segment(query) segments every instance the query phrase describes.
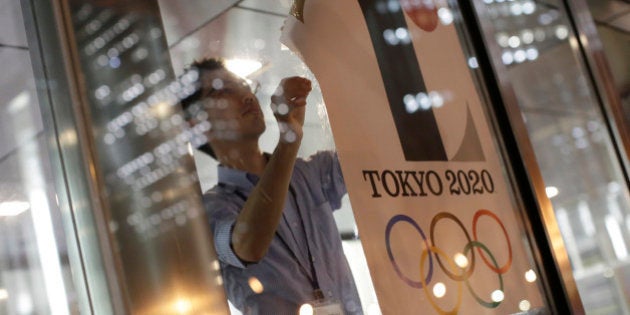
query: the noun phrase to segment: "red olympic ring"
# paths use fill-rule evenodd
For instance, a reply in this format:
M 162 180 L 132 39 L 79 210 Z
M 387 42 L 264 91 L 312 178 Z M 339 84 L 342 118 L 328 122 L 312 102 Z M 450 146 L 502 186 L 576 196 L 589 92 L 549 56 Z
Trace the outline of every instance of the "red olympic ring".
M 478 241 L 477 234 L 477 221 L 481 216 L 486 215 L 494 219 L 500 226 L 502 230 L 506 240 L 508 244 L 508 260 L 503 267 L 496 267 L 490 264 L 486 257 L 482 251 L 482 248 L 478 247 L 477 249 L 482 258 L 488 267 L 492 270 L 499 274 L 503 274 L 507 272 L 510 268 L 512 264 L 513 256 L 511 243 L 510 243 L 507 231 L 505 227 L 501 221 L 498 216 L 489 210 L 485 209 L 479 209 L 475 214 L 473 220 L 473 236 L 476 242 Z

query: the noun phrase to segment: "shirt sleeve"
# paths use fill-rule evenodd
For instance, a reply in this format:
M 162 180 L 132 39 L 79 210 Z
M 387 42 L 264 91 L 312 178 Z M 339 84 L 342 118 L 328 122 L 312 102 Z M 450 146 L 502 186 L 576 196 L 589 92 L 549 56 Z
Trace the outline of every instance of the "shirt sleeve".
M 231 202 L 216 190 L 212 190 L 204 194 L 204 207 L 209 217 L 210 225 L 214 238 L 214 244 L 219 260 L 227 264 L 240 268 L 246 268 L 245 264 L 240 260 L 234 252 L 231 245 L 231 238 L 232 230 L 240 209 L 240 205 L 235 202 Z
M 333 151 L 321 151 L 310 157 L 311 162 L 320 180 L 324 194 L 333 209 L 335 210 L 341 208 L 341 200 L 346 193 L 346 188 L 337 153 Z

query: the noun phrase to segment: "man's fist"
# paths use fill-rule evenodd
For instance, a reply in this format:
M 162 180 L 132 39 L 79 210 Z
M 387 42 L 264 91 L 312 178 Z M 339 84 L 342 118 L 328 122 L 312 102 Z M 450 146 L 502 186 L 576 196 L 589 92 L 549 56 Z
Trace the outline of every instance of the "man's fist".
M 299 143 L 302 137 L 302 128 L 304 121 L 306 99 L 312 88 L 310 80 L 300 77 L 290 77 L 282 80 L 279 85 L 276 91 L 271 98 L 271 107 L 279 124 L 280 132 L 280 141 L 287 143 Z

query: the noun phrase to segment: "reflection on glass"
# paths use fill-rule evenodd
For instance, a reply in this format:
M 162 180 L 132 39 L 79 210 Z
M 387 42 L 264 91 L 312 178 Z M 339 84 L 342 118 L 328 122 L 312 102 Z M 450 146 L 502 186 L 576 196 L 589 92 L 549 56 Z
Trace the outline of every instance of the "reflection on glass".
M 582 300 L 587 312 L 602 312 L 628 315 L 629 304 L 625 300 L 626 293 L 614 283 L 625 283 L 624 276 L 630 269 L 627 259 L 630 234 L 627 224 L 630 213 L 630 197 L 608 132 L 584 64 L 575 46 L 575 36 L 562 1 L 534 1 L 526 0 L 502 1 L 484 0 L 483 12 L 494 30 L 486 30 L 486 37 L 494 39 L 499 52 L 499 60 L 507 70 L 508 79 L 515 91 L 545 183 L 547 195 L 552 202 Z M 605 277 L 605 270 L 612 270 L 614 277 Z M 605 297 L 600 294 L 608 291 Z
M 0 134 L 5 135 L 0 137 L 0 314 L 69 314 L 78 312 L 78 308 L 68 260 L 68 245 L 63 234 L 59 207 L 55 199 L 56 193 L 50 179 L 53 173 L 48 161 L 47 136 L 43 131 L 39 105 L 34 96 L 34 77 L 32 73 L 24 70 L 31 68 L 28 51 L 0 47 L 6 65 L 0 79 L 7 86 L 20 89 L 0 88 L 0 98 L 6 100 L 5 106 L 0 106 Z M 19 2 L 16 6 L 19 12 Z

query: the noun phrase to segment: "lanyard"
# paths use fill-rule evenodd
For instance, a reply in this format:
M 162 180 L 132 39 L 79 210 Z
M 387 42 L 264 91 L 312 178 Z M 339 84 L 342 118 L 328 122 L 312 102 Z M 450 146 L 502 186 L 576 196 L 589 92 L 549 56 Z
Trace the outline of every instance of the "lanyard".
M 304 233 L 304 238 L 306 245 L 308 257 L 308 261 L 311 271 L 309 273 L 302 264 L 301 264 L 296 252 L 290 247 L 288 243 L 276 229 L 275 234 L 288 251 L 294 260 L 298 265 L 302 271 L 307 277 L 311 283 L 312 287 L 315 289 L 314 296 L 317 299 L 323 298 L 323 294 L 319 286 L 316 271 L 313 260 L 313 258 L 308 241 L 305 224 L 300 209 L 298 202 L 297 195 L 293 187 L 289 185 L 289 191 L 292 197 L 298 217 Z M 234 188 L 233 192 L 241 199 L 245 202 L 247 201 L 247 195 L 235 187 Z M 286 218 L 283 211 L 282 217 L 297 244 L 297 239 Z M 223 183 L 219 183 L 219 187 L 226 188 L 227 185 Z

